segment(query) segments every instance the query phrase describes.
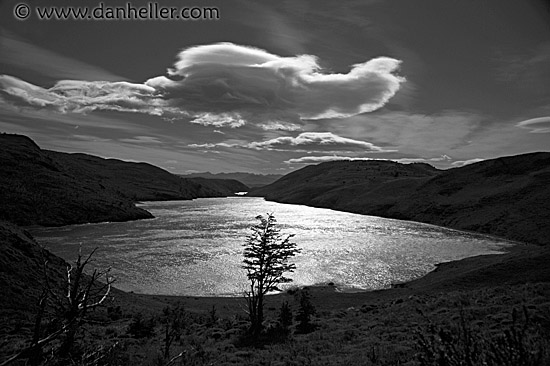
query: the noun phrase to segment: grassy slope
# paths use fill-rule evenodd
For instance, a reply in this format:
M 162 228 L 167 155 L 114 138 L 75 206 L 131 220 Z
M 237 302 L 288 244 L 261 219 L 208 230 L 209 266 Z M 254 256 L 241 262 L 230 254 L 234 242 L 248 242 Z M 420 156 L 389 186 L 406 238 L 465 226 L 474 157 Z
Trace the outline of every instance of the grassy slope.
M 269 200 L 290 203 L 297 203 L 358 213 L 418 221 L 501 236 L 511 239 L 541 244 L 545 243 L 550 233 L 550 153 L 534 153 L 495 159 L 445 171 L 439 171 L 424 164 L 405 165 L 386 161 L 346 162 L 333 162 L 310 166 L 289 174 L 273 184 L 252 191 L 250 195 L 263 196 Z
M 393 197 L 375 193 L 385 189 L 390 184 L 404 188 L 414 186 L 437 174 L 438 170 L 426 164 L 413 164 L 407 165 L 386 161 L 344 161 L 324 163 L 314 166 L 309 166 L 289 174 L 270 185 L 252 190 L 250 195 L 259 196 L 265 196 L 266 199 L 289 203 L 309 204 L 314 206 L 336 208 L 353 204 L 358 196 L 363 197 L 374 192 L 373 199 L 363 200 L 364 210 L 376 210 L 386 205 Z M 390 192 L 399 193 L 394 188 Z
M 152 217 L 148 212 L 135 206 L 134 202 L 140 200 L 168 200 L 226 196 L 249 188 L 236 181 L 226 180 L 183 179 L 150 164 L 126 162 L 114 159 L 106 159 L 84 154 L 71 154 L 42 150 L 31 140 L 25 136 L 0 134 L 0 201 L 2 205 L 0 211 L 0 219 L 23 225 L 39 224 L 44 225 L 61 225 L 90 222 L 119 221 Z

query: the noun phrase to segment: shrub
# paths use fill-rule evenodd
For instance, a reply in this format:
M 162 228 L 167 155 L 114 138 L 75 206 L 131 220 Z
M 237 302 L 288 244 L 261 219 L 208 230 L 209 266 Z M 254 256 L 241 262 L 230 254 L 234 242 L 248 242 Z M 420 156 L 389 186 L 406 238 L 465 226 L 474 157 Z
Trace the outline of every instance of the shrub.
M 473 326 L 462 309 L 458 323 L 444 326 L 437 326 L 431 323 L 426 330 L 417 332 L 417 342 L 420 352 L 416 355 L 421 366 L 533 366 L 550 364 L 550 343 L 539 327 L 531 322 L 527 309 L 523 307 L 523 316 L 514 308 L 511 323 L 498 334 L 492 334 L 488 330 Z
M 314 330 L 315 326 L 311 322 L 311 318 L 316 312 L 315 308 L 311 302 L 311 298 L 309 292 L 303 288 L 297 295 L 299 302 L 298 313 L 297 311 L 296 320 L 298 323 L 296 329 L 297 333 L 308 333 Z
M 155 323 L 153 318 L 145 319 L 142 313 L 134 314 L 130 323 L 128 326 L 127 333 L 134 338 L 151 338 L 154 334 Z

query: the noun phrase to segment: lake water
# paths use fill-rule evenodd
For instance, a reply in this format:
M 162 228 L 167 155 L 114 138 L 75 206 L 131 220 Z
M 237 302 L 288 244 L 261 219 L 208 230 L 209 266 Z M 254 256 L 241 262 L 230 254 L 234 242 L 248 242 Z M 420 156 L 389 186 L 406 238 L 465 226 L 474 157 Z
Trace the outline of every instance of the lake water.
M 334 282 L 341 291 L 380 289 L 419 277 L 434 269 L 435 264 L 477 255 L 502 252 L 513 243 L 493 237 L 463 232 L 425 224 L 341 212 L 298 205 L 274 203 L 251 197 L 197 199 L 192 201 L 150 202 L 139 205 L 154 214 L 155 219 L 128 222 L 75 225 L 58 228 L 34 228 L 30 230 L 37 240 L 54 253 L 70 261 L 75 259 L 80 244 L 84 254 L 98 247 L 93 265 L 99 268 L 111 267 L 117 279 L 116 286 L 124 290 L 152 294 L 240 296 L 248 283 L 241 267 L 243 245 L 252 225 L 259 221 L 254 218 L 260 214 L 273 213 L 283 234 L 295 234 L 293 239 L 303 251 L 293 259 L 298 269 L 290 276 L 295 280 L 290 286 L 301 286 Z

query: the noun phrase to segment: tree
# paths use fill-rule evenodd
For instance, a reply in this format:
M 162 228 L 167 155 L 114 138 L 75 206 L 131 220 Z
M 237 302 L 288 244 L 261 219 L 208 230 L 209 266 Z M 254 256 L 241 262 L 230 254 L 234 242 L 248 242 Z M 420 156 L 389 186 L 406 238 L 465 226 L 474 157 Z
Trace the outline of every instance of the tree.
M 252 334 L 257 335 L 262 331 L 264 316 L 263 310 L 264 306 L 264 296 L 271 291 L 279 291 L 278 285 L 293 281 L 284 275 L 293 271 L 297 267 L 288 260 L 300 252 L 295 243 L 291 241 L 293 234 L 283 237 L 276 225 L 276 220 L 273 214 L 267 214 L 267 218 L 261 215 L 255 217 L 261 222 L 251 227 L 252 233 L 247 237 L 247 241 L 244 245 L 244 254 L 243 267 L 247 272 L 247 276 L 250 285 L 249 290 L 245 292 L 251 326 L 250 330 Z
M 174 340 L 178 342 L 184 330 L 187 321 L 187 317 L 184 308 L 183 304 L 177 304 L 175 308 L 169 307 L 163 308 L 163 316 L 161 320 L 164 325 L 165 330 L 164 343 L 164 358 L 168 359 L 170 355 L 170 348 Z
M 110 269 L 100 271 L 95 269 L 91 275 L 84 275 L 84 269 L 91 261 L 96 247 L 84 260 L 80 249 L 74 265 L 67 265 L 66 289 L 60 289 L 51 285 L 46 268 L 48 263 L 44 260 L 43 266 L 45 287 L 39 299 L 38 310 L 36 315 L 32 340 L 30 345 L 0 364 L 0 366 L 5 366 L 19 359 L 29 359 L 30 365 L 38 365 L 41 361 L 43 347 L 64 335 L 58 354 L 63 358 L 69 357 L 75 342 L 75 337 L 80 327 L 86 320 L 86 314 L 101 305 L 108 297 L 114 280 L 110 275 Z M 47 335 L 42 334 L 42 325 L 47 305 L 51 300 L 55 300 L 54 306 L 58 311 L 56 318 L 52 324 L 59 323 L 58 327 Z M 100 278 L 105 276 L 105 283 L 100 283 Z M 59 292 L 64 292 L 62 297 Z
M 63 327 L 66 328 L 64 340 L 60 350 L 61 356 L 68 356 L 72 349 L 78 329 L 85 321 L 88 312 L 103 304 L 110 294 L 111 284 L 115 281 L 110 275 L 110 268 L 103 270 L 94 269 L 93 273 L 87 278 L 84 274 L 85 267 L 89 264 L 97 248 L 95 248 L 84 260 L 79 247 L 79 253 L 74 265 L 67 265 L 67 287 L 65 299 L 65 303 L 63 307 Z M 105 276 L 105 283 L 100 283 L 100 278 Z
M 314 306 L 311 302 L 311 298 L 308 291 L 305 289 L 296 294 L 299 300 L 299 305 L 298 312 L 295 320 L 299 322 L 296 328 L 297 332 L 305 334 L 310 332 L 314 330 L 315 326 L 311 322 L 311 317 L 317 312 Z

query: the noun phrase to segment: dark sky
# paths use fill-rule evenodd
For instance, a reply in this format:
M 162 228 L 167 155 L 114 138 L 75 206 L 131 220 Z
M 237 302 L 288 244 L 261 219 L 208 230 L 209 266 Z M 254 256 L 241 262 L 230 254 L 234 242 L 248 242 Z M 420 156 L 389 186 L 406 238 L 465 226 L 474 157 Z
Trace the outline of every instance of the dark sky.
M 299 0 L 280 1 L 236 0 L 183 2 L 162 0 L 161 6 L 211 6 L 219 10 L 219 20 L 39 20 L 35 9 L 51 5 L 97 7 L 101 1 L 27 1 L 31 12 L 27 20 L 16 20 L 13 8 L 22 1 L 2 0 L 0 4 L 0 131 L 29 135 L 43 148 L 149 162 L 178 173 L 197 171 L 245 171 L 261 173 L 285 173 L 311 163 L 341 159 L 390 159 L 403 162 L 423 161 L 444 169 L 494 157 L 545 150 L 550 148 L 550 8 L 545 0 L 348 0 L 341 1 Z M 125 6 L 127 2 L 106 0 L 105 7 Z M 132 1 L 134 7 L 146 6 L 147 1 Z

